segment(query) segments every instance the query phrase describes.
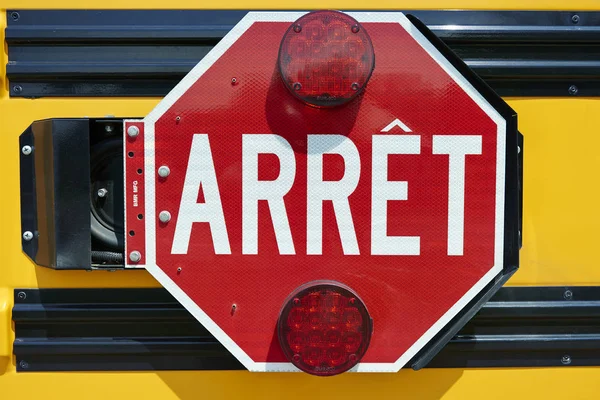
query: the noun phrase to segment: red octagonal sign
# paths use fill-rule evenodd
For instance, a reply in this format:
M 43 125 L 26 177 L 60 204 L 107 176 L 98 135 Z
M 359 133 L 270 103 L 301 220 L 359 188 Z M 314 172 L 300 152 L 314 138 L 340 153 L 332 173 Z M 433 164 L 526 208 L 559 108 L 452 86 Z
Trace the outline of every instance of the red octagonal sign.
M 366 351 L 354 371 L 397 371 L 469 307 L 510 268 L 519 263 L 513 222 L 507 227 L 508 202 L 513 206 L 517 150 L 515 118 L 491 103 L 481 87 L 427 32 L 401 13 L 349 13 L 359 24 L 351 32 L 363 29 L 371 39 L 375 61 L 369 81 L 363 88 L 351 82 L 360 93 L 347 103 L 336 107 L 314 107 L 301 101 L 301 80 L 310 81 L 319 71 L 308 61 L 302 72 L 286 83 L 277 64 L 283 36 L 302 13 L 248 13 L 143 121 L 126 121 L 127 266 L 144 267 L 166 288 L 250 371 L 297 371 L 283 351 L 277 333 L 278 318 L 290 294 L 306 283 L 325 280 L 340 283 L 361 298 L 372 320 L 372 334 Z M 346 31 L 334 32 L 325 23 L 323 30 L 292 27 L 304 39 L 292 43 L 295 56 L 322 52 L 323 36 L 340 34 L 341 48 L 359 46 Z M 353 71 L 336 71 L 334 62 L 327 69 L 335 78 L 312 86 L 326 95 L 337 85 L 347 85 Z M 330 333 L 325 325 L 300 340 L 303 345 Z M 325 364 L 330 352 L 315 353 Z

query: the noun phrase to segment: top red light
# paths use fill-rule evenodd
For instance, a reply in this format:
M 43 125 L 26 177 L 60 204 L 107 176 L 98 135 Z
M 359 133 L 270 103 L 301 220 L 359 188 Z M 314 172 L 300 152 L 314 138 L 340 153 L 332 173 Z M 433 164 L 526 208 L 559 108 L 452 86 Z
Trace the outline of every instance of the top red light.
M 337 11 L 316 11 L 304 15 L 291 25 L 284 36 L 280 47 L 278 63 L 281 75 L 285 84 L 294 96 L 311 105 L 319 107 L 329 107 L 344 104 L 356 97 L 364 90 L 374 68 L 374 52 L 370 38 L 365 29 L 354 19 L 348 15 Z

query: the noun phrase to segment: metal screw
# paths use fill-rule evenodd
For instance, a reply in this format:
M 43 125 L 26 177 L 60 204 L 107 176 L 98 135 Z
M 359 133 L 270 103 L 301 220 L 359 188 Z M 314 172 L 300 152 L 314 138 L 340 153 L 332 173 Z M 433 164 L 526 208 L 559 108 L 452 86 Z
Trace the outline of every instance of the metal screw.
M 31 241 L 33 238 L 33 233 L 30 231 L 25 231 L 22 236 L 25 241 Z
M 576 95 L 578 92 L 578 87 L 574 85 L 571 85 L 568 90 L 569 94 L 574 95 Z
M 175 122 L 178 122 L 182 119 L 181 118 L 180 116 L 176 116 L 175 120 L 177 121 Z
M 102 188 L 97 191 L 97 196 L 101 198 L 103 198 L 108 194 L 108 190 L 104 188 Z
M 138 136 L 140 131 L 139 132 L 139 128 L 136 126 L 129 126 L 127 130 L 127 132 L 128 136 L 133 138 Z
M 105 132 L 110 133 L 112 133 L 114 129 L 112 125 L 109 124 L 105 126 Z
M 32 152 L 32 147 L 28 145 L 26 145 L 22 147 L 22 153 L 25 155 L 30 155 Z
M 21 93 L 23 89 L 22 86 L 18 85 L 15 85 L 13 88 L 14 93 L 18 94 Z
M 576 14 L 574 15 L 573 15 L 571 19 L 572 23 L 576 24 L 580 21 L 580 17 Z
M 22 292 L 18 292 L 17 297 L 21 300 L 25 300 L 27 296 L 25 292 L 21 291 Z
M 295 91 L 299 91 L 302 87 L 301 83 L 297 82 L 293 84 L 293 88 Z
M 351 87 L 353 91 L 357 91 L 359 88 L 359 84 L 356 82 L 355 82 L 351 84 Z
M 567 365 L 571 364 L 572 361 L 570 356 L 568 355 L 564 355 L 561 359 L 561 363 L 565 365 Z
M 20 360 L 19 366 L 23 369 L 27 369 L 29 368 L 29 364 L 26 361 L 22 360 L 21 362 Z
M 170 170 L 168 166 L 164 166 L 164 165 L 158 168 L 158 175 L 163 178 L 165 178 L 169 176 L 170 174 Z
M 301 25 L 297 24 L 293 27 L 294 32 L 299 33 L 303 30 L 302 29 Z
M 12 17 L 13 21 L 17 21 L 20 17 L 19 13 L 17 12 L 12 12 L 11 15 L 11 19 Z
M 236 77 L 233 77 L 231 80 L 231 84 L 234 85 L 236 85 L 238 82 Z
M 235 312 L 237 308 L 237 305 L 236 304 L 232 304 L 231 312 L 232 316 Z
M 182 270 L 182 268 L 180 267 L 179 268 L 178 266 L 177 271 L 179 274 Z
M 573 298 L 573 294 L 571 290 L 566 290 L 563 295 L 564 299 L 567 300 L 571 300 Z
M 351 27 L 351 31 L 354 33 L 358 33 L 360 30 L 360 29 L 359 25 L 356 24 Z
M 138 251 L 132 251 L 129 256 L 130 261 L 134 262 L 135 263 L 139 262 L 141 259 L 141 253 Z
M 171 219 L 171 214 L 167 211 L 161 211 L 159 214 L 159 220 L 164 223 L 166 223 L 170 221 Z

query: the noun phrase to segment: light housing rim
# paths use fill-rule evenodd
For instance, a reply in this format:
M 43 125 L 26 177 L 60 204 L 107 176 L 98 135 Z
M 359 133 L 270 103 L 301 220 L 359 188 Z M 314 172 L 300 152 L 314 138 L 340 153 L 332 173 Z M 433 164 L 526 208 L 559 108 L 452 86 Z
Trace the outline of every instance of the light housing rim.
M 322 279 L 323 280 L 316 280 L 304 283 L 295 289 L 286 297 L 280 310 L 277 322 L 277 337 L 283 353 L 288 361 L 301 371 L 312 375 L 325 377 L 338 375 L 348 371 L 355 367 L 362 359 L 368 350 L 373 333 L 374 327 L 373 319 L 365 303 L 359 295 L 350 287 L 338 281 Z M 284 329 L 284 312 L 292 308 L 294 298 L 305 295 L 311 290 L 323 289 L 321 288 L 328 288 L 340 291 L 345 291 L 358 302 L 359 313 L 361 308 L 364 310 L 363 316 L 367 317 L 363 322 L 366 326 L 367 334 L 361 338 L 365 342 L 363 354 L 357 354 L 356 359 L 345 367 L 339 369 L 335 369 L 333 373 L 316 373 L 301 366 L 299 362 L 294 360 L 294 356 L 290 350 L 285 344 L 286 339 Z M 286 318 L 289 313 L 285 313 Z
M 300 101 L 304 104 L 316 108 L 322 108 L 329 109 L 346 105 L 352 102 L 364 94 L 366 88 L 372 76 L 376 64 L 375 53 L 373 43 L 367 31 L 362 24 L 349 14 L 339 10 L 331 9 L 323 9 L 309 12 L 301 16 L 290 25 L 285 32 L 280 43 L 277 59 L 277 70 L 283 84 L 293 97 Z M 287 36 L 291 33 L 301 20 L 308 17 L 323 13 L 340 14 L 353 21 L 353 26 L 359 26 L 361 31 L 364 33 L 370 52 L 370 57 L 372 64 L 363 84 L 353 91 L 353 95 L 347 98 L 342 98 L 341 100 L 326 102 L 317 102 L 307 97 L 300 96 L 294 88 L 294 84 L 288 84 L 282 65 L 282 55 L 284 48 L 284 43 Z

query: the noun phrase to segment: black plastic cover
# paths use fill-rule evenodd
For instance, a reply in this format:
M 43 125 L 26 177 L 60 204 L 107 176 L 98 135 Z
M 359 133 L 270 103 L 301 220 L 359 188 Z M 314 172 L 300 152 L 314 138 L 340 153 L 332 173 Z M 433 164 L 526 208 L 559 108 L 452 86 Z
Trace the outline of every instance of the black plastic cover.
M 90 210 L 89 206 L 90 184 L 89 119 L 52 119 L 34 122 L 19 138 L 20 163 L 22 244 L 23 250 L 36 264 L 57 269 L 91 269 L 91 259 Z

